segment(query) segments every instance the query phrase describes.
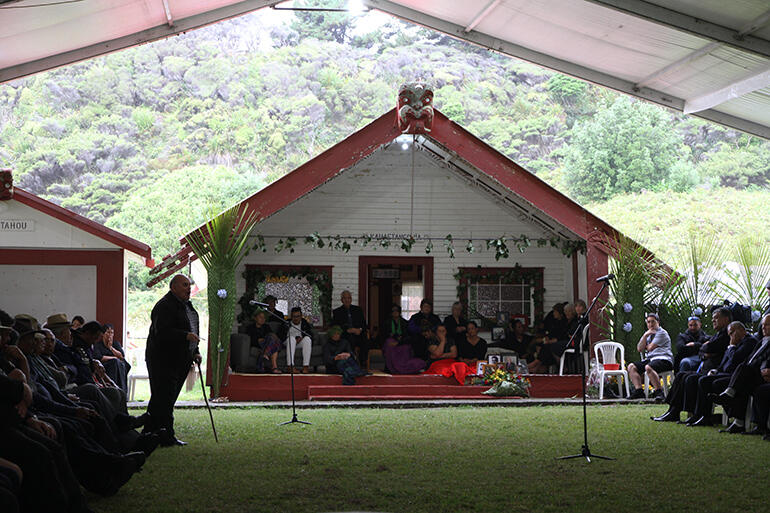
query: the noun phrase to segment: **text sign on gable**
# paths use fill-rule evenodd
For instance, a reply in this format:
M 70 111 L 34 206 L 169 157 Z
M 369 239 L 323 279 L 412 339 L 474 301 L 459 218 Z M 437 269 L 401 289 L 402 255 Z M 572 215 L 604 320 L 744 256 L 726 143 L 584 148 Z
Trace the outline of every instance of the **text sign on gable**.
M 34 231 L 35 224 L 35 220 L 17 219 L 0 219 L 0 232 L 13 232 Z

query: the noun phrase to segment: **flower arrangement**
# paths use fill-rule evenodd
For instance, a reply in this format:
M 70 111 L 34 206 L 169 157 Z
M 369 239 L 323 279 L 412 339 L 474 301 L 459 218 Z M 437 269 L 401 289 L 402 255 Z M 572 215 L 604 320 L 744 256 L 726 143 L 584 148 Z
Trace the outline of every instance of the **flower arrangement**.
M 495 368 L 487 367 L 483 376 L 474 377 L 470 383 L 474 385 L 486 385 L 492 387 L 483 394 L 498 396 L 512 396 L 529 397 L 529 388 L 531 384 L 530 380 L 522 375 L 510 372 L 500 367 Z

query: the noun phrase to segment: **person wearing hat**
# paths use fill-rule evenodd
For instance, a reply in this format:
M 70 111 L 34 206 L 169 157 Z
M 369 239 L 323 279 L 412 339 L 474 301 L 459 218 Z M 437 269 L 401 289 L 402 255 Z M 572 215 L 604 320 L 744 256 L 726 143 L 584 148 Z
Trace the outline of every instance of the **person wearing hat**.
M 49 316 L 45 326 L 53 332 L 55 339 L 55 345 L 53 350 L 53 354 L 58 362 L 59 367 L 67 373 L 67 377 L 69 382 L 74 384 L 77 368 L 73 353 L 70 348 L 72 344 L 72 339 L 71 324 L 65 313 L 60 313 Z
M 32 317 L 24 314 L 15 316 L 13 327 L 10 331 L 6 330 L 0 335 L 0 367 L 6 374 L 10 374 L 15 369 L 22 372 L 28 381 L 30 375 L 29 365 L 26 358 L 21 350 L 15 344 L 21 336 L 35 332 L 37 328 L 37 321 Z M 10 339 L 15 337 L 15 342 Z
M 342 374 L 343 385 L 355 385 L 355 377 L 364 376 L 367 374 L 359 365 L 354 356 L 352 347 L 348 339 L 342 338 L 343 329 L 338 325 L 334 325 L 327 331 L 328 339 L 323 348 L 323 358 L 327 373 L 335 373 Z
M 151 321 L 145 354 L 150 383 L 151 395 L 147 410 L 147 419 L 145 423 L 145 432 L 157 432 L 161 439 L 161 444 L 165 446 L 182 445 L 187 444 L 175 437 L 173 410 L 176 401 L 193 362 L 200 363 L 201 357 L 198 347 L 199 339 L 199 317 L 190 300 L 191 290 L 191 281 L 186 275 L 178 274 L 171 279 L 169 292 L 156 303 L 151 312 Z

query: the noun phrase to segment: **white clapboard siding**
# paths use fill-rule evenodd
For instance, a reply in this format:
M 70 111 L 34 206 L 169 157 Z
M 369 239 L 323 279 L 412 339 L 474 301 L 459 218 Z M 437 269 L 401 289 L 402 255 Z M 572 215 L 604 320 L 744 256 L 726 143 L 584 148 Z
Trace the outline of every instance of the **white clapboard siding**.
M 452 233 L 455 240 L 455 258 L 450 260 L 442 241 L 435 241 L 431 255 L 424 254 L 425 242 L 417 240 L 411 253 L 405 253 L 397 240 L 388 249 L 356 246 L 347 253 L 326 248 L 318 249 L 305 244 L 300 238 L 314 232 L 324 235 L 354 235 L 384 233 L 409 234 L 412 202 L 412 153 L 395 145 L 375 153 L 258 225 L 255 231 L 266 237 L 268 252 L 250 252 L 243 264 L 332 265 L 335 307 L 339 293 L 346 288 L 353 292 L 354 302 L 358 302 L 358 256 L 430 256 L 434 258 L 434 308 L 437 313 L 447 313 L 457 297 L 457 282 L 453 276 L 459 267 L 512 267 L 517 263 L 524 267 L 544 267 L 545 308 L 558 301 L 572 300 L 572 260 L 563 256 L 559 248 L 531 246 L 522 254 L 510 245 L 511 258 L 494 261 L 494 251 L 485 249 L 483 241 L 475 241 L 476 252 L 469 254 L 465 249 L 467 238 L 496 238 L 504 234 L 516 237 L 524 233 L 532 239 L 551 236 L 530 221 L 521 219 L 511 210 L 494 201 L 488 193 L 472 186 L 419 151 L 414 154 L 414 188 L 413 233 L 440 238 Z M 272 249 L 278 237 L 296 236 L 299 240 L 292 255 L 286 250 L 276 254 Z M 239 290 L 245 287 L 239 271 Z

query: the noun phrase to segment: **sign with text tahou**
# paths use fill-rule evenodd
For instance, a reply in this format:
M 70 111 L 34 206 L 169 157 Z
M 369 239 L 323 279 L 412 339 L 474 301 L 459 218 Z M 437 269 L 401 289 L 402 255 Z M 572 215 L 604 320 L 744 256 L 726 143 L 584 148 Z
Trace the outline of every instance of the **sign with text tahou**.
M 25 232 L 34 231 L 35 227 L 35 221 L 27 219 L 0 219 L 0 232 Z

